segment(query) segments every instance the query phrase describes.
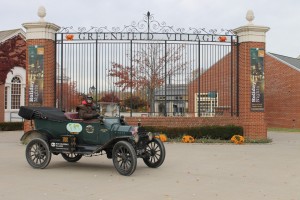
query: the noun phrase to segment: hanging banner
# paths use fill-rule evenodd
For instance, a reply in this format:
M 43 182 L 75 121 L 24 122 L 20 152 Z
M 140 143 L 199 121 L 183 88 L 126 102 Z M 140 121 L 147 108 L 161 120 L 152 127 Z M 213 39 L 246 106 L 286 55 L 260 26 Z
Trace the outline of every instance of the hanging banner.
M 255 48 L 251 48 L 250 50 L 251 64 L 251 111 L 264 111 L 264 57 L 265 53 L 264 49 Z
M 33 46 L 29 46 L 29 71 L 28 75 L 29 87 L 29 95 L 28 93 L 29 101 L 29 105 L 32 106 L 42 106 L 43 100 L 43 92 L 44 86 L 43 88 L 44 76 L 44 47 L 42 46 L 35 45 Z

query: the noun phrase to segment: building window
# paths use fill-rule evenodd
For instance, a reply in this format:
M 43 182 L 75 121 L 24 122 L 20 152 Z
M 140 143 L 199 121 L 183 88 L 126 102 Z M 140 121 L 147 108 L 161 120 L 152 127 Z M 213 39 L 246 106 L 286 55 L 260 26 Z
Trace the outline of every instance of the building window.
M 211 117 L 215 116 L 215 109 L 218 105 L 218 93 L 214 92 L 210 92 L 206 93 L 200 93 L 200 97 L 197 92 L 195 95 L 195 115 L 198 116 L 198 105 L 200 105 L 200 116 L 203 117 Z M 200 99 L 200 103 L 199 101 Z
M 18 109 L 20 108 L 21 100 L 21 82 L 20 78 L 16 77 L 14 77 L 13 79 L 12 77 L 11 86 L 11 109 Z
M 5 87 L 5 108 L 6 110 L 8 105 L 7 104 L 7 97 L 8 87 Z

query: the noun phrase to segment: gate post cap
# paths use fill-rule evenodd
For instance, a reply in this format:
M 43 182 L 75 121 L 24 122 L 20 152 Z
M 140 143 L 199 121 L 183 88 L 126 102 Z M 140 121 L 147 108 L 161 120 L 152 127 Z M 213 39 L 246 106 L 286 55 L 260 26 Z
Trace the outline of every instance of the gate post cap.
M 246 19 L 248 22 L 248 24 L 237 28 L 233 29 L 233 31 L 238 37 L 239 35 L 239 40 L 238 38 L 239 43 L 246 42 L 266 42 L 266 32 L 271 28 L 264 26 L 255 25 L 251 22 L 255 19 L 254 13 L 252 10 L 248 10 L 246 14 Z
M 40 22 L 44 22 L 45 21 L 44 18 L 46 15 L 46 10 L 44 6 L 40 6 L 38 9 L 38 12 L 37 13 L 40 18 Z
M 46 15 L 46 10 L 44 6 L 40 6 L 38 9 L 37 14 L 39 18 L 40 16 L 40 20 L 36 22 L 23 23 L 22 25 L 26 30 L 26 39 L 48 39 L 55 40 L 55 34 L 60 28 L 58 25 L 51 23 L 45 21 L 44 18 Z
M 248 25 L 253 25 L 252 21 L 255 19 L 254 13 L 253 10 L 248 10 L 246 14 L 246 20 L 248 21 Z

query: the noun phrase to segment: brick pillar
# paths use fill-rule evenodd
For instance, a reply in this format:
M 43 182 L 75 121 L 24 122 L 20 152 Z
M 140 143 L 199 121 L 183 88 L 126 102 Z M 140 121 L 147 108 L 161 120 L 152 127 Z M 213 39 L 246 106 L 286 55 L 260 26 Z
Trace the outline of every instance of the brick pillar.
M 268 27 L 262 26 L 253 25 L 252 22 L 254 16 L 252 11 L 248 11 L 246 18 L 249 22 L 249 25 L 242 26 L 233 30 L 238 36 L 239 48 L 239 108 L 240 114 L 239 114 L 242 126 L 244 127 L 244 133 L 245 137 L 252 139 L 263 139 L 267 138 L 267 129 L 265 119 L 264 102 L 261 107 L 258 103 L 257 109 L 255 106 L 257 99 L 253 99 L 253 97 L 261 98 L 262 96 L 259 96 L 258 87 L 264 92 L 264 79 L 262 82 L 261 77 L 257 78 L 253 76 L 255 67 L 251 65 L 251 51 L 254 53 L 255 49 L 259 50 L 259 59 L 264 59 L 263 66 L 265 66 L 265 37 L 266 33 L 269 29 Z M 259 84 L 256 90 L 254 86 Z M 252 60 L 254 60 L 254 56 L 252 56 Z M 260 72 L 255 74 L 261 74 Z M 252 80 L 258 80 L 257 82 Z M 264 101 L 262 98 L 262 102 Z
M 61 28 L 53 23 L 45 22 L 43 18 L 46 16 L 45 8 L 40 7 L 38 11 L 38 15 L 41 19 L 37 22 L 27 23 L 22 24 L 26 31 L 26 49 L 27 47 L 26 56 L 26 73 L 27 75 L 26 86 L 25 105 L 34 106 L 40 106 L 55 107 L 55 84 L 56 76 L 55 72 L 56 68 L 55 55 L 55 51 L 56 47 L 55 42 L 55 33 Z M 29 49 L 35 47 L 40 46 L 42 51 L 39 53 L 43 55 L 43 65 L 44 69 L 43 74 L 43 78 L 42 82 L 39 86 L 42 91 L 42 97 L 40 103 L 36 103 L 29 100 L 29 94 L 30 82 L 29 78 L 30 72 L 29 60 L 30 58 Z M 24 127 L 25 132 L 31 129 L 31 123 L 25 120 Z

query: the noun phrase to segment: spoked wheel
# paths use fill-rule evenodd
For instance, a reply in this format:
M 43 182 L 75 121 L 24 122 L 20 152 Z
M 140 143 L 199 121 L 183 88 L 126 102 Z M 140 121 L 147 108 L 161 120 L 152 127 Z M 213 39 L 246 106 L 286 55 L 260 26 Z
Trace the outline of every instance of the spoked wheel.
M 75 162 L 79 161 L 82 157 L 82 156 L 81 154 L 71 153 L 61 153 L 62 156 L 66 161 L 71 162 Z
M 155 168 L 159 167 L 164 161 L 165 159 L 165 154 L 166 154 L 164 145 L 159 139 L 155 138 L 154 139 L 148 142 L 146 149 L 147 156 L 144 159 L 143 157 L 144 162 L 148 167 Z
M 114 145 L 113 152 L 112 157 L 113 155 L 113 163 L 116 169 L 120 174 L 125 176 L 129 176 L 135 171 L 137 163 L 137 158 L 136 153 L 134 149 L 131 144 L 125 141 L 120 141 Z
M 51 159 L 51 153 L 49 149 L 49 146 L 45 140 L 38 138 L 31 140 L 28 144 L 26 148 L 26 158 L 29 164 L 34 168 L 38 168 L 42 169 L 46 167 L 49 163 Z

